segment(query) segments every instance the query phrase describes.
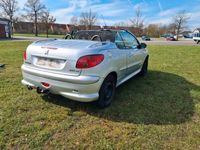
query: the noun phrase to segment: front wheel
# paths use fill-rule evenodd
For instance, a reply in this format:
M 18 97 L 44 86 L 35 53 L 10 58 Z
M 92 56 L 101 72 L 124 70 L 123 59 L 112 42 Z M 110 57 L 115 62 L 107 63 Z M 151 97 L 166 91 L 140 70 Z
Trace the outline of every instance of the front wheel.
M 116 77 L 112 75 L 108 75 L 105 79 L 100 89 L 99 94 L 99 98 L 96 102 L 97 106 L 101 108 L 103 108 L 108 107 L 111 103 L 113 99 L 115 94 L 116 84 Z

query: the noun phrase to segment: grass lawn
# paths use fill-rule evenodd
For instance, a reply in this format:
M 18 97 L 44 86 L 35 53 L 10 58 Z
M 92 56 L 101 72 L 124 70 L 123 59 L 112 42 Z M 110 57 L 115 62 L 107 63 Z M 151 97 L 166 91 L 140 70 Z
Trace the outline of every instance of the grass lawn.
M 18 33 L 14 33 L 14 36 L 18 36 L 29 37 L 36 37 L 35 34 L 24 34 Z M 49 38 L 60 38 L 61 39 L 65 37 L 65 35 L 57 35 L 49 34 Z M 46 34 L 38 34 L 38 37 L 42 37 L 46 38 Z
M 122 149 L 126 150 L 131 149 L 154 150 L 167 149 L 180 149 L 185 150 L 189 149 L 194 150 L 200 149 L 200 47 L 192 46 L 149 46 L 150 55 L 149 74 L 145 77 L 136 77 L 130 80 L 118 88 L 116 94 L 114 102 L 109 108 L 101 110 L 96 108 L 91 104 L 78 103 L 58 96 L 54 96 L 50 97 L 39 95 L 34 91 L 28 91 L 21 83 L 22 77 L 20 67 L 23 62 L 23 52 L 30 42 L 20 42 L 0 41 L 0 63 L 7 64 L 6 68 L 0 71 L 0 149 L 99 149 Z

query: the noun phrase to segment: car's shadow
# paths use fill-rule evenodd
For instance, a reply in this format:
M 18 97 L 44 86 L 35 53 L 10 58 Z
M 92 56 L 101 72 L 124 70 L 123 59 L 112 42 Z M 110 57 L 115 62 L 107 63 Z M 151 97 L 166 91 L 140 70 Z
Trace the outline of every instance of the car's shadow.
M 138 124 L 154 124 L 158 125 L 167 124 L 179 124 L 190 120 L 193 115 L 194 111 L 194 102 L 192 97 L 191 92 L 195 90 L 200 90 L 200 87 L 191 83 L 187 81 L 182 77 L 174 74 L 162 72 L 154 71 L 149 71 L 148 75 L 144 77 L 135 77 L 131 79 L 127 82 L 117 88 L 115 98 L 111 106 L 105 109 L 99 109 L 90 103 L 82 103 L 69 100 L 60 96 L 53 95 L 52 97 L 47 96 L 43 96 L 43 99 L 54 104 L 69 108 L 71 109 L 72 113 L 75 111 L 83 111 L 90 115 L 96 116 L 117 122 L 126 122 Z

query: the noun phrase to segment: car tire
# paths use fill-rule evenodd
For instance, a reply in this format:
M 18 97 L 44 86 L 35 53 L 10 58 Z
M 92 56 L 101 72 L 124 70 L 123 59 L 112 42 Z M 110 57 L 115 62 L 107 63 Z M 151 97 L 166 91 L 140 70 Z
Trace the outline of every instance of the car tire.
M 113 100 L 114 98 L 116 87 L 116 77 L 113 75 L 111 74 L 107 76 L 103 82 L 103 83 L 99 91 L 99 98 L 96 102 L 96 105 L 100 108 L 105 108 L 109 106 Z
M 141 70 L 138 75 L 141 76 L 145 76 L 147 74 L 148 70 L 148 57 L 147 57 L 144 62 Z

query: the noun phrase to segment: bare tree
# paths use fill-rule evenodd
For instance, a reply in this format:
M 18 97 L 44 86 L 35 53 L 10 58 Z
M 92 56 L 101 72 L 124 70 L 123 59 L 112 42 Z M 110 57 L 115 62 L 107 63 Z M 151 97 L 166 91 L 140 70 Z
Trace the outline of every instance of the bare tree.
M 25 5 L 24 9 L 27 13 L 27 15 L 32 21 L 33 19 L 35 31 L 35 36 L 38 36 L 38 18 L 42 16 L 43 12 L 45 9 L 45 5 L 44 5 L 39 1 L 41 0 L 27 0 L 26 4 Z
M 43 11 L 43 14 L 41 18 L 41 20 L 45 27 L 46 31 L 46 36 L 48 39 L 49 31 L 49 30 L 52 24 L 54 24 L 56 20 L 53 16 L 50 15 L 49 11 L 45 11 L 44 13 Z
M 73 16 L 72 18 L 71 16 L 70 23 L 76 26 L 77 24 L 78 26 L 78 17 L 77 16 Z
M 5 12 L 6 17 L 10 19 L 9 20 L 11 21 L 11 32 L 13 35 L 13 20 L 15 12 L 18 10 L 18 4 L 17 0 L 0 0 L 0 7 L 3 11 L 4 14 Z
M 138 28 L 143 28 L 144 24 L 144 18 L 141 12 L 141 11 L 140 7 L 137 7 L 135 13 L 135 17 L 134 18 L 130 20 L 132 24 L 133 27 Z
M 168 33 L 170 33 L 174 35 L 176 34 L 176 24 L 172 23 L 168 25 L 167 28 Z
M 168 25 L 164 25 L 160 24 L 159 31 L 160 29 L 160 35 L 158 36 L 163 36 L 161 35 L 167 34 L 168 30 Z
M 128 27 L 129 26 L 127 22 L 126 22 L 120 21 L 122 22 L 118 22 L 112 25 L 119 27 Z
M 80 18 L 80 23 L 81 25 L 85 25 L 87 27 L 85 28 L 91 29 L 93 25 L 95 25 L 97 22 L 97 14 L 93 12 L 91 10 L 87 12 L 82 12 Z
M 145 28 L 145 34 L 146 34 L 152 37 L 160 37 L 160 28 L 159 24 L 149 24 L 148 27 Z
M 173 21 L 172 25 L 173 23 L 174 26 L 176 31 L 176 35 L 177 41 L 179 39 L 179 35 L 182 30 L 186 28 L 186 25 L 189 19 L 189 17 L 186 12 L 185 10 L 178 12 L 173 18 L 172 22 Z
M 141 36 L 143 32 L 144 22 L 144 18 L 141 12 L 141 11 L 140 7 L 137 7 L 135 12 L 135 16 L 131 19 L 130 20 L 130 21 L 132 25 L 131 25 L 134 29 L 132 30 L 135 30 L 137 36 Z

